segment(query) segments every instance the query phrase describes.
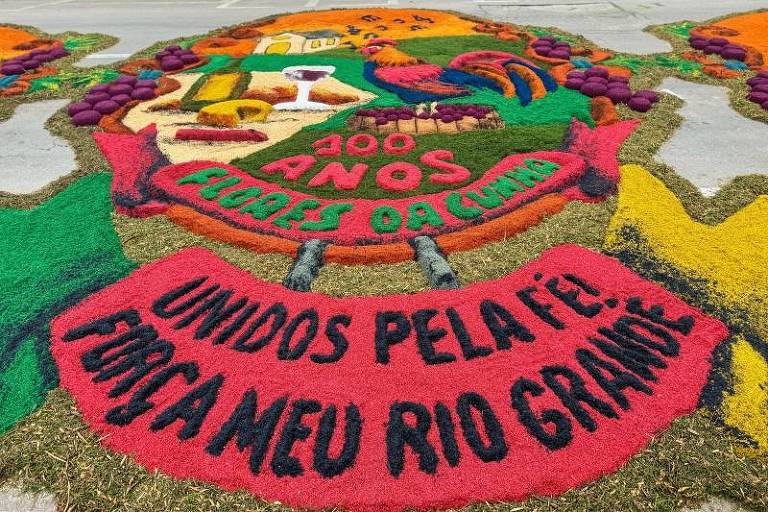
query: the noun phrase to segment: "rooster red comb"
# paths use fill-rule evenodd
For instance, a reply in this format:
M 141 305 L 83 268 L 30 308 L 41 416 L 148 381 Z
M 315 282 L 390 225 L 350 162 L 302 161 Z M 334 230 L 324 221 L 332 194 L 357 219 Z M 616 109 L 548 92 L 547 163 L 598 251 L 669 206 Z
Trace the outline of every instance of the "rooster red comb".
M 392 39 L 386 38 L 374 38 L 367 41 L 365 45 L 366 47 L 370 46 L 381 45 L 397 46 L 398 42 Z

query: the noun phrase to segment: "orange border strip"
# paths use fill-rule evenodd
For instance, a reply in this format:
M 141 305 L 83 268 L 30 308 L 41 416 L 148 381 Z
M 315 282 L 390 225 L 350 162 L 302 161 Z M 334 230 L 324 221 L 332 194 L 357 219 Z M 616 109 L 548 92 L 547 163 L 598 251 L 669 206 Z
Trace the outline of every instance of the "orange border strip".
M 450 253 L 471 250 L 491 242 L 503 240 L 524 231 L 540 222 L 545 218 L 561 211 L 569 201 L 564 195 L 555 193 L 546 195 L 508 214 L 458 232 L 436 236 L 436 242 L 445 253 Z M 260 254 L 281 253 L 296 259 L 300 243 L 269 235 L 258 234 L 232 227 L 224 222 L 204 215 L 186 206 L 175 205 L 168 208 L 165 213 L 171 221 L 197 234 L 216 240 L 244 248 Z M 407 242 L 353 246 L 331 245 L 325 250 L 325 261 L 350 265 L 365 265 L 381 263 L 390 264 L 413 260 L 415 256 L 412 248 Z

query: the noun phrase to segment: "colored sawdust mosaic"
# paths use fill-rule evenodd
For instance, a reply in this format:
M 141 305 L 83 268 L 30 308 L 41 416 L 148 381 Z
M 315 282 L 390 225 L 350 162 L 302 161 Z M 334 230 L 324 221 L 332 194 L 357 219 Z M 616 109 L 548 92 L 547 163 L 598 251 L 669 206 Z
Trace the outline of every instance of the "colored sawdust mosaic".
M 763 57 L 764 61 L 768 59 L 768 43 L 765 36 L 765 27 L 768 22 L 768 12 L 762 12 L 760 13 L 748 14 L 740 16 L 730 17 L 716 22 L 715 26 L 727 28 L 734 32 L 727 32 L 723 35 L 728 39 L 738 44 L 742 44 L 757 49 Z
M 0 58 L 4 61 L 8 59 L 14 58 L 25 53 L 23 46 L 37 39 L 34 35 L 22 30 L 9 27 L 0 27 Z
M 72 101 L 53 123 L 77 150 L 79 169 L 29 197 L 0 194 L 0 289 L 0 350 L 0 434 L 0 463 L 18 468 L 1 474 L 40 489 L 38 459 L 66 480 L 75 467 L 36 440 L 22 443 L 30 453 L 11 463 L 18 447 L 3 444 L 19 433 L 46 431 L 50 408 L 31 416 L 58 384 L 75 400 L 78 426 L 100 436 L 84 442 L 107 463 L 87 460 L 85 466 L 104 468 L 105 501 L 75 504 L 75 508 L 102 511 L 126 498 L 110 487 L 125 474 L 125 460 L 152 472 L 184 500 L 206 488 L 215 507 L 244 490 L 242 508 L 260 509 L 266 499 L 302 509 L 425 510 L 563 494 L 545 510 L 667 510 L 717 494 L 736 497 L 756 510 L 768 508 L 764 463 L 768 454 L 768 246 L 768 178 L 739 176 L 710 201 L 652 155 L 676 128 L 678 100 L 655 89 L 669 76 L 728 87 L 738 113 L 768 123 L 767 11 L 734 15 L 701 23 L 683 22 L 650 29 L 673 44 L 671 53 L 643 56 L 615 53 L 558 30 L 526 27 L 433 10 L 369 8 L 287 14 L 157 46 L 116 66 L 77 68 L 76 59 L 109 43 L 107 36 L 68 33 L 49 36 L 27 27 L 0 26 L 0 116 L 10 115 L 18 102 L 64 96 Z M 716 431 L 717 449 L 701 451 L 735 474 L 719 487 L 687 468 L 682 479 L 664 482 L 668 457 L 650 439 L 690 424 L 694 416 Z M 637 485 L 654 491 L 628 491 L 629 466 L 648 465 Z M 162 510 L 168 502 L 149 497 L 142 509 Z M 543 510 L 535 499 L 519 503 L 520 510 Z M 69 503 L 72 484 L 53 489 Z
M 663 428 L 677 415 L 692 410 L 708 372 L 708 353 L 728 335 L 725 326 L 693 309 L 658 286 L 640 279 L 615 261 L 579 247 L 563 245 L 501 281 L 489 281 L 457 291 L 434 291 L 408 296 L 337 298 L 312 293 L 304 295 L 256 280 L 204 250 L 190 249 L 148 266 L 57 318 L 53 325 L 53 352 L 62 373 L 62 383 L 112 448 L 137 454 L 140 462 L 178 476 L 211 479 L 230 489 L 245 487 L 262 496 L 298 506 L 326 507 L 332 504 L 355 510 L 395 510 L 464 504 L 468 493 L 462 482 L 470 474 L 483 483 L 472 492 L 478 499 L 520 499 L 531 493 L 554 494 L 612 468 L 648 441 L 647 433 Z M 161 367 L 139 388 L 137 375 L 118 371 L 111 352 L 130 340 L 160 356 L 147 366 Z M 626 335 L 647 342 L 646 362 L 633 367 L 638 376 L 618 368 L 615 341 Z M 206 305 L 221 304 L 237 318 L 226 326 L 200 318 L 199 296 L 206 296 Z M 539 280 L 568 306 L 543 312 L 531 306 Z M 261 441 L 249 443 L 239 434 L 258 408 L 266 408 Z M 270 334 L 254 339 L 252 330 L 240 327 L 263 308 L 257 323 L 272 322 Z M 575 387 L 596 412 L 574 407 L 562 380 Z M 303 439 L 314 446 L 311 466 L 293 446 Z M 237 370 L 244 364 L 261 364 L 265 370 L 250 375 Z M 436 325 L 442 316 L 448 321 L 458 342 L 454 347 L 447 330 Z M 582 335 L 592 330 L 607 337 L 590 345 Z M 177 374 L 193 387 L 187 391 L 169 383 Z M 610 394 L 610 402 L 591 394 L 601 387 Z M 279 490 L 284 477 L 294 477 L 289 490 Z M 574 298 L 580 292 L 593 298 L 584 305 Z M 162 396 L 168 407 L 161 411 L 152 404 Z M 271 454 L 266 441 L 274 435 L 278 441 Z M 533 412 L 549 406 L 546 420 Z M 235 449 L 250 451 L 247 463 Z M 475 381 L 479 364 L 486 379 Z M 341 448 L 337 456 L 328 450 L 332 443 Z M 580 462 L 590 452 L 594 464 Z M 418 456 L 418 468 L 412 463 L 411 450 Z M 412 329 L 420 341 L 409 343 Z M 440 352 L 431 345 L 442 339 Z M 318 423 L 308 417 L 322 413 Z M 514 471 L 523 463 L 529 471 Z M 544 426 L 555 422 L 554 433 Z
M 282 16 L 271 22 L 262 25 L 258 25 L 254 28 L 268 37 L 260 38 L 255 53 L 308 53 L 348 44 L 360 46 L 373 38 L 385 37 L 398 40 L 439 36 L 462 36 L 475 34 L 476 22 L 453 14 L 435 11 L 374 9 L 352 9 L 318 13 L 308 12 Z M 318 45 L 314 44 L 315 38 L 297 50 L 292 34 L 314 36 L 313 31 L 328 32 L 328 34 L 318 34 L 318 39 L 325 39 Z M 288 41 L 289 46 L 287 51 L 283 51 L 284 46 L 279 46 L 282 41 Z M 290 37 L 280 38 L 282 34 Z
M 768 219 L 768 197 L 760 196 L 747 206 L 716 226 L 703 225 L 692 220 L 672 192 L 643 168 L 636 166 L 624 166 L 622 170 L 618 207 L 609 227 L 606 243 L 612 250 L 622 250 L 625 243 L 623 230 L 628 227 L 636 231 L 654 257 L 670 263 L 681 272 L 707 283 L 708 291 L 727 307 L 741 311 L 758 336 L 755 347 L 742 337 L 733 344 L 731 367 L 722 368 L 732 380 L 732 388 L 724 394 L 723 411 L 725 422 L 751 436 L 760 452 L 768 452 L 768 397 L 765 386 L 768 375 L 765 359 L 766 349 L 761 340 L 768 338 L 768 320 L 763 313 L 768 305 L 768 268 L 765 264 L 764 255 L 768 249 L 764 226 Z
M 26 30 L 19 27 L 0 26 L 0 98 L 13 97 L 23 95 L 33 97 L 41 94 L 81 88 L 114 78 L 118 74 L 115 70 L 97 69 L 88 71 L 73 69 L 72 63 L 84 54 L 108 45 L 109 37 L 92 34 L 66 33 L 64 37 L 58 38 L 50 37 L 33 30 Z

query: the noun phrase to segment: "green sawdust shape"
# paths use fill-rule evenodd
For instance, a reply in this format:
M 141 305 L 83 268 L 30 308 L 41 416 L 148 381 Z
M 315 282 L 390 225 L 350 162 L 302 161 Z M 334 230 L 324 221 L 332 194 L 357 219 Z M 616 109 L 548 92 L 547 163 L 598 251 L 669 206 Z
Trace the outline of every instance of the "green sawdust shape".
M 311 55 L 252 55 L 242 59 L 239 63 L 239 70 L 246 72 L 278 72 L 289 66 L 302 65 L 306 66 L 315 65 L 330 65 L 336 68 L 332 76 L 341 81 L 362 90 L 371 92 L 381 97 L 389 96 L 397 99 L 395 95 L 377 87 L 366 80 L 363 75 L 364 62 L 360 60 L 333 58 Z
M 36 408 L 43 400 L 45 393 L 57 384 L 58 379 L 48 351 L 50 321 L 63 310 L 83 299 L 89 294 L 119 279 L 135 268 L 135 264 L 124 256 L 111 219 L 110 174 L 98 173 L 83 177 L 56 196 L 32 210 L 0 209 L 0 252 L 3 256 L 3 264 L 0 268 L 0 289 L 7 291 L 0 296 L 0 433 Z
M 43 90 L 58 91 L 63 87 L 67 85 L 78 88 L 82 88 L 91 87 L 98 84 L 109 82 L 120 76 L 120 73 L 114 70 L 106 69 L 95 69 L 72 72 L 63 72 L 31 80 L 28 92 L 34 92 Z
M 689 21 L 685 21 L 677 24 L 672 24 L 665 27 L 664 31 L 674 35 L 681 38 L 688 38 L 692 29 L 697 26 L 697 24 Z
M 449 188 L 458 188 L 477 179 L 500 160 L 511 154 L 558 149 L 565 136 L 567 124 L 515 127 L 498 130 L 479 130 L 450 134 L 433 134 L 416 136 L 417 148 L 404 155 L 388 155 L 381 151 L 369 157 L 350 156 L 345 154 L 339 157 L 317 157 L 316 164 L 299 179 L 290 183 L 291 189 L 330 199 L 357 197 L 371 199 L 383 199 L 436 193 Z M 313 142 L 333 133 L 341 134 L 344 140 L 357 133 L 348 130 L 333 132 L 311 131 L 305 130 L 284 141 L 231 163 L 261 179 L 286 186 L 290 185 L 280 173 L 268 174 L 260 171 L 261 166 L 289 155 L 304 154 L 314 155 Z M 429 182 L 426 176 L 443 171 L 427 169 L 418 159 L 425 152 L 437 149 L 450 149 L 454 154 L 454 162 L 469 169 L 472 175 L 468 181 L 450 187 Z M 416 189 L 398 194 L 383 189 L 376 184 L 375 177 L 378 168 L 395 161 L 406 161 L 418 166 L 425 172 L 420 186 Z M 332 183 L 317 187 L 307 187 L 308 181 L 326 165 L 334 161 L 342 162 L 348 171 L 356 163 L 364 163 L 370 166 L 357 189 L 350 191 L 336 190 Z M 380 149 L 385 135 L 377 135 Z
M 406 39 L 401 41 L 397 48 L 405 53 L 422 59 L 432 64 L 447 67 L 451 60 L 461 54 L 478 50 L 497 51 L 502 51 L 524 56 L 525 44 L 522 40 L 517 42 L 499 40 L 489 35 L 474 35 L 470 36 L 462 36 Z M 541 66 L 546 68 L 549 66 Z
M 499 40 L 489 35 L 469 35 L 467 36 L 453 36 L 403 39 L 398 41 L 398 49 L 412 56 L 420 58 L 429 63 L 446 67 L 452 59 L 463 53 L 480 50 L 503 51 L 524 56 L 525 44 L 522 40 L 517 42 Z M 337 48 L 316 53 L 323 56 L 364 60 L 365 58 L 357 49 L 343 48 Z M 545 64 L 541 66 L 547 68 L 550 66 Z
M 182 74 L 197 74 L 201 73 L 206 74 L 213 73 L 223 69 L 230 65 L 233 60 L 232 56 L 226 55 L 208 55 L 209 62 L 204 65 L 186 71 Z
M 558 32 L 554 32 L 550 30 L 543 28 L 538 28 L 534 27 L 527 30 L 540 38 L 548 36 L 552 36 L 556 38 L 557 41 L 564 41 L 573 44 L 578 45 L 580 41 L 578 38 L 568 34 Z
M 594 121 L 591 116 L 590 98 L 572 90 L 561 87 L 554 91 L 539 99 L 535 100 L 523 107 L 517 98 L 507 98 L 491 90 L 480 90 L 469 96 L 445 100 L 444 103 L 470 103 L 494 106 L 499 115 L 507 125 L 539 125 L 561 123 L 569 123 L 574 117 L 594 128 Z
M 633 56 L 616 55 L 601 64 L 612 66 L 620 66 L 628 68 L 636 75 L 642 73 L 645 68 L 659 67 L 664 68 L 673 69 L 686 74 L 699 74 L 704 67 L 699 63 L 690 61 L 673 55 Z
M 78 35 L 69 37 L 64 40 L 63 45 L 64 48 L 69 51 L 74 51 L 78 50 L 89 51 L 94 48 L 98 48 L 102 41 L 100 37 L 94 34 L 86 34 L 84 35 Z
M 560 87 L 555 91 L 548 93 L 545 97 L 535 100 L 526 106 L 522 105 L 517 97 L 506 97 L 491 90 L 476 90 L 468 96 L 444 100 L 442 103 L 473 104 L 489 105 L 494 107 L 506 125 L 536 125 L 568 123 L 574 118 L 581 120 L 591 127 L 594 127 L 594 121 L 591 116 L 590 98 L 575 91 Z M 364 106 L 347 109 L 336 114 L 323 122 L 306 127 L 309 130 L 339 130 L 347 126 L 348 119 L 360 108 L 366 108 L 399 106 L 404 104 L 398 97 L 388 94 L 373 100 Z
M 0 375 L 0 432 L 4 432 L 18 420 L 24 417 L 36 409 L 40 404 L 44 395 L 48 390 L 41 373 L 35 348 L 35 340 L 32 336 L 25 338 L 16 351 L 5 370 Z

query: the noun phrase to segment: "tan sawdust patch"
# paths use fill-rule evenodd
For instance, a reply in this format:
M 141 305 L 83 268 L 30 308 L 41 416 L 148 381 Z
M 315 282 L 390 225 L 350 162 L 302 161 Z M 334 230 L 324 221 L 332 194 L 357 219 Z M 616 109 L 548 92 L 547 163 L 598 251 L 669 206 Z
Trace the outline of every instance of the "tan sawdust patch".
M 147 102 L 142 103 L 130 111 L 123 120 L 123 124 L 136 132 L 154 122 L 158 131 L 158 146 L 173 164 L 193 160 L 209 160 L 226 163 L 238 158 L 242 158 L 258 150 L 264 149 L 290 137 L 305 127 L 322 122 L 341 111 L 351 107 L 369 102 L 377 96 L 348 85 L 332 77 L 321 79 L 314 87 L 319 91 L 329 91 L 357 96 L 360 101 L 338 105 L 329 105 L 329 110 L 319 111 L 305 111 L 297 112 L 273 110 L 264 122 L 241 122 L 237 129 L 252 129 L 265 133 L 269 140 L 262 142 L 180 142 L 175 140 L 176 130 L 183 128 L 212 128 L 197 121 L 197 112 L 186 112 L 178 110 L 153 111 L 154 106 L 161 105 L 173 100 L 180 100 L 202 75 L 198 74 L 183 74 L 173 77 L 181 83 L 180 89 Z M 253 72 L 249 88 L 278 87 L 287 87 L 292 84 L 279 72 Z

